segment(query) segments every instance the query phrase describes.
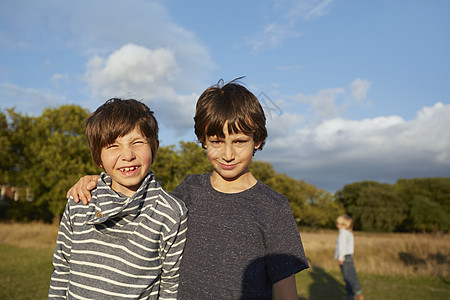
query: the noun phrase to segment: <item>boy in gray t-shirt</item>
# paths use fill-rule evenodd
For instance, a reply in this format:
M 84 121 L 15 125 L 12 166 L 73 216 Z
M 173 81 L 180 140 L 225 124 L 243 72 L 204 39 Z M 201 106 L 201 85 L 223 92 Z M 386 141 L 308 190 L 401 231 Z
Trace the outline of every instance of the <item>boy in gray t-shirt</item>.
M 194 118 L 196 136 L 206 151 L 208 159 L 213 167 L 213 172 L 199 175 L 188 175 L 180 185 L 173 191 L 173 195 L 183 200 L 189 211 L 188 228 L 185 249 L 180 269 L 179 299 L 298 299 L 295 278 L 295 274 L 308 267 L 299 232 L 289 207 L 288 200 L 255 178 L 248 167 L 255 152 L 262 149 L 267 135 L 264 112 L 257 98 L 247 89 L 236 81 L 223 85 L 220 80 L 217 85 L 209 88 L 199 97 Z M 86 191 L 93 186 L 88 184 L 90 177 L 85 175 L 70 191 L 86 202 Z

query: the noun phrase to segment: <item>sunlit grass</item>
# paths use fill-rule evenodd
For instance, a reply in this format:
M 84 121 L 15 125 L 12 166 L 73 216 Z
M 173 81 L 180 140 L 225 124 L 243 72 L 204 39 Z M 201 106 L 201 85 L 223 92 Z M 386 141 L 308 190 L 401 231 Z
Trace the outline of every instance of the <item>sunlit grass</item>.
M 12 299 L 16 300 L 23 299 L 46 299 L 48 292 L 51 273 L 53 268 L 51 262 L 52 250 L 44 248 L 24 248 L 13 246 L 0 244 L 0 299 Z
M 56 242 L 56 238 L 59 227 L 56 225 L 34 222 L 32 223 L 0 223 L 0 244 L 15 246 L 23 248 L 45 248 L 54 249 Z
M 357 271 L 369 274 L 382 275 L 425 276 L 429 276 L 445 278 L 450 276 L 450 262 L 448 258 L 450 255 L 450 236 L 434 236 L 427 234 L 369 233 L 355 232 L 355 264 Z M 330 231 L 316 232 L 301 232 L 301 234 L 307 257 L 312 264 L 328 271 L 340 271 L 337 262 L 334 258 L 335 245 L 338 231 Z
M 449 257 L 450 251 L 450 237 L 436 237 L 418 234 L 383 234 L 355 232 L 355 262 L 358 274 L 366 299 L 440 299 L 450 299 Z M 12 224 L 0 223 L 0 299 L 46 299 L 52 268 L 51 260 L 57 234 L 58 226 L 38 223 L 20 224 Z M 338 231 L 302 232 L 301 233 L 307 257 L 313 267 L 300 273 L 296 277 L 300 300 L 327 299 L 342 299 L 345 295 L 344 283 L 337 263 L 334 259 L 334 249 Z

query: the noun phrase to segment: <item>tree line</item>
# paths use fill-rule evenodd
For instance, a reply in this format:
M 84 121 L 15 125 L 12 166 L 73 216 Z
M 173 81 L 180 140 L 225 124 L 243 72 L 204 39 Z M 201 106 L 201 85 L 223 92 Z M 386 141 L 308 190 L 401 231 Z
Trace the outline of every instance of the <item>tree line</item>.
M 59 107 L 45 109 L 41 115 L 36 117 L 20 114 L 13 108 L 0 112 L 0 149 L 1 159 L 0 185 L 4 188 L 13 187 L 20 192 L 17 201 L 10 199 L 3 194 L 0 204 L 0 219 L 12 221 L 25 221 L 38 220 L 48 222 L 57 221 L 64 210 L 66 191 L 82 176 L 88 174 L 97 174 L 102 171 L 92 161 L 84 133 L 84 127 L 89 111 L 77 105 L 63 105 Z M 354 230 L 389 232 L 431 231 L 435 230 L 448 231 L 450 224 L 450 178 L 399 179 L 394 185 L 369 181 L 358 182 L 346 185 L 336 193 L 332 194 L 313 185 L 277 172 L 270 163 L 254 160 L 250 165 L 250 169 L 258 179 L 288 198 L 292 212 L 299 225 L 315 228 L 335 228 L 335 220 L 338 215 L 346 213 L 352 216 L 355 222 Z M 212 167 L 207 160 L 205 151 L 196 142 L 181 142 L 177 145 L 160 147 L 152 168 L 162 186 L 170 192 L 180 183 L 187 174 L 210 172 Z

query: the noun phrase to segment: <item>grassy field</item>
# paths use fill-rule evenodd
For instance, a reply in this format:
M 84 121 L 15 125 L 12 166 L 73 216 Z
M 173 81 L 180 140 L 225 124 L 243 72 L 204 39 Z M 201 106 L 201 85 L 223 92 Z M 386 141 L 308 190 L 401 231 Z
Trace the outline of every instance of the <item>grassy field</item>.
M 46 299 L 48 291 L 49 281 L 52 270 L 52 255 L 55 243 L 58 227 L 54 226 L 37 223 L 27 224 L 8 224 L 0 223 L 0 299 Z
M 450 262 L 448 258 L 450 254 L 450 238 L 411 234 L 372 234 L 355 232 L 355 264 L 366 299 L 386 300 L 393 299 L 450 299 Z M 52 268 L 51 259 L 57 232 L 57 226 L 36 223 L 28 224 L 10 224 L 0 223 L 0 299 L 46 299 Z M 323 231 L 319 232 L 302 232 L 302 237 L 308 259 L 312 267 L 296 276 L 300 299 L 343 299 L 345 292 L 344 284 L 337 263 L 333 258 L 335 241 L 337 237 L 337 231 Z

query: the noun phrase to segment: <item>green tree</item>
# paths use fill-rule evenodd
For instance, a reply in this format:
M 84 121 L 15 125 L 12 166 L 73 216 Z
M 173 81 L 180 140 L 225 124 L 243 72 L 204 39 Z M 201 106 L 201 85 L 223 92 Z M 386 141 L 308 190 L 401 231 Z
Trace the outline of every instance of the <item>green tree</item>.
M 181 141 L 177 148 L 173 145 L 162 147 L 159 149 L 155 160 L 152 166 L 152 170 L 155 174 L 159 183 L 161 184 L 164 189 L 170 192 L 183 180 L 186 175 L 193 174 L 199 174 L 212 171 L 212 167 L 206 157 L 205 150 L 200 147 L 196 142 L 185 142 Z
M 0 141 L 2 145 L 0 152 L 5 157 L 1 163 L 2 171 L 0 180 L 31 190 L 34 201 L 28 203 L 23 196 L 14 213 L 16 219 L 38 219 L 51 220 L 53 216 L 59 217 L 64 210 L 66 191 L 84 174 L 97 174 L 102 171 L 92 161 L 84 134 L 85 120 L 89 114 L 87 110 L 75 105 L 64 105 L 56 108 L 46 109 L 40 117 L 31 117 L 17 113 L 14 109 L 7 110 L 8 114 L 0 113 Z M 265 162 L 253 161 L 249 167 L 257 178 L 288 198 L 294 217 L 311 226 L 322 226 L 331 222 L 340 208 L 330 194 L 304 182 L 276 172 L 271 164 Z M 158 180 L 169 193 L 189 174 L 198 174 L 212 171 L 212 167 L 207 159 L 205 150 L 195 142 L 181 142 L 176 146 L 172 145 L 160 148 L 152 167 Z
M 300 224 L 312 227 L 325 227 L 333 226 L 336 217 L 343 212 L 342 206 L 334 201 L 333 196 L 329 193 L 303 181 L 294 179 L 284 174 L 277 173 L 269 162 L 253 161 L 250 165 L 250 169 L 256 178 L 260 180 L 276 191 L 284 195 L 288 200 L 294 217 Z
M 158 181 L 166 191 L 171 192 L 179 181 L 180 183 L 183 178 L 178 178 L 180 172 L 178 168 L 180 160 L 179 155 L 175 149 L 175 145 L 171 145 L 169 146 L 159 147 L 157 154 L 152 165 L 151 169 L 154 173 Z
M 3 207 L 0 213 L 0 217 L 12 220 L 22 220 L 30 215 L 36 215 L 36 211 L 30 203 L 25 202 L 26 197 L 29 190 L 28 185 L 23 175 L 26 171 L 27 164 L 24 155 L 26 145 L 29 137 L 29 133 L 32 126 L 32 118 L 15 112 L 14 108 L 6 109 L 7 115 L 2 112 L 0 116 L 1 131 L 0 136 L 0 152 L 2 155 L 0 183 L 4 184 L 16 190 L 20 196 L 20 202 L 12 201 Z
M 269 179 L 265 183 L 273 189 L 283 195 L 288 199 L 292 213 L 297 222 L 303 222 L 303 208 L 307 200 L 307 196 L 305 192 L 305 183 L 302 181 L 296 180 L 284 174 L 276 173 Z
M 415 229 L 423 231 L 432 231 L 436 228 L 445 231 L 449 230 L 450 221 L 450 217 L 446 211 L 440 204 L 427 198 L 419 195 L 414 197 L 410 210 L 410 216 Z
M 364 181 L 347 185 L 341 190 L 336 193 L 337 199 L 343 205 L 346 212 L 351 215 L 354 221 L 354 227 L 356 230 L 371 231 L 380 231 L 389 232 L 393 231 L 399 227 L 405 219 L 407 215 L 407 207 L 398 193 L 394 186 L 371 181 Z
M 42 115 L 33 119 L 32 126 L 28 135 L 23 157 L 25 162 L 22 180 L 31 188 L 35 201 L 33 202 L 37 209 L 43 213 L 48 212 L 53 216 L 59 217 L 63 212 L 66 201 L 64 201 L 67 190 L 83 175 L 96 173 L 100 172 L 92 161 L 84 133 L 85 121 L 88 115 L 88 111 L 76 105 L 63 105 L 57 108 L 46 109 Z
M 14 159 L 11 145 L 11 141 L 10 132 L 7 120 L 6 114 L 0 111 L 0 155 L 2 159 L 0 161 L 0 184 L 11 184 L 11 172 L 13 171 L 14 163 Z
M 303 207 L 302 212 L 303 220 L 304 224 L 307 224 L 312 227 L 325 228 L 335 228 L 336 222 L 335 224 L 336 219 L 339 215 L 344 214 L 343 206 L 334 199 L 333 195 L 328 192 L 321 189 L 317 189 L 314 185 L 311 185 L 309 196 L 307 203 L 308 204 Z
M 249 168 L 252 173 L 256 178 L 265 183 L 268 184 L 269 180 L 271 180 L 276 174 L 276 172 L 271 164 L 269 163 L 256 160 L 252 160 L 249 166 Z
M 364 182 L 359 182 L 345 185 L 342 189 L 336 192 L 335 196 L 337 201 L 343 205 L 345 212 L 353 217 L 355 229 L 361 228 L 361 223 L 360 225 L 359 220 L 355 220 L 354 215 L 357 208 L 357 202 L 360 196 L 361 191 L 364 187 L 376 184 L 376 182 L 372 181 L 362 181 Z
M 8 124 L 6 136 L 8 148 L 4 147 L 9 152 L 8 159 L 13 161 L 8 163 L 7 170 L 8 174 L 6 181 L 13 186 L 27 186 L 26 181 L 23 175 L 28 166 L 25 152 L 29 141 L 32 136 L 31 131 L 33 127 L 33 118 L 28 116 L 24 116 L 16 112 L 14 108 L 7 109 L 8 116 L 6 120 Z
M 357 201 L 357 205 L 354 211 L 354 217 L 361 225 L 361 230 L 365 231 L 392 232 L 400 226 L 406 217 L 407 208 L 399 195 L 393 186 L 388 184 L 377 183 L 369 186 L 365 186 L 360 192 L 360 196 Z
M 403 231 L 415 231 L 430 230 L 436 226 L 441 230 L 445 231 L 449 229 L 450 211 L 450 178 L 416 178 L 412 179 L 401 179 L 397 181 L 396 186 L 403 200 L 408 206 L 408 216 L 402 224 Z

